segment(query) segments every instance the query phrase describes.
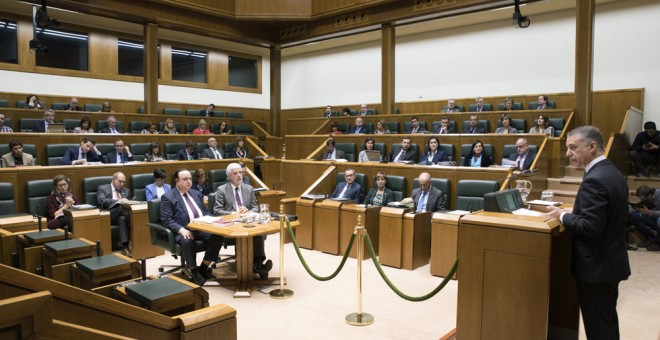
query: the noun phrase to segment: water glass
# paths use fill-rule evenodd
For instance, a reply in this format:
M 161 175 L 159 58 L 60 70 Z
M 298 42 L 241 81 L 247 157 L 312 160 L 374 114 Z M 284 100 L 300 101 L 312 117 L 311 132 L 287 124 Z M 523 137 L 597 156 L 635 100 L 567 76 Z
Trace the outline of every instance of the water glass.
M 541 200 L 546 201 L 552 201 L 554 197 L 554 193 L 551 191 L 546 191 L 548 190 L 541 192 Z

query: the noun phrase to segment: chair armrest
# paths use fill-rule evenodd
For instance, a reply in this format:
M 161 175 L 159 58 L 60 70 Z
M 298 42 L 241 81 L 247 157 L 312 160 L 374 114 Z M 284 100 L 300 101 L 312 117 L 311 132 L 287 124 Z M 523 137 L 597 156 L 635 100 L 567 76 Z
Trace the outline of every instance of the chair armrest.
M 164 227 L 160 224 L 156 223 L 148 223 L 147 225 L 150 229 L 151 243 L 155 245 L 157 240 L 160 239 L 159 233 L 163 233 L 166 235 L 168 244 L 168 249 L 172 254 L 176 254 L 176 241 L 174 233 L 169 229 Z

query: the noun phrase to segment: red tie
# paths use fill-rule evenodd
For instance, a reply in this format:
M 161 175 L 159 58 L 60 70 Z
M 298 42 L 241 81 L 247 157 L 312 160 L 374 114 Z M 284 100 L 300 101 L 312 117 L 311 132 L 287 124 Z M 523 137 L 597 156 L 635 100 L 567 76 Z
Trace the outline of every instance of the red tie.
M 122 196 L 120 190 L 118 189 L 116 189 L 116 193 L 118 198 L 116 199 L 121 200 Z
M 195 219 L 199 218 L 199 214 L 193 203 L 190 199 L 187 193 L 184 193 L 183 195 L 189 206 L 191 211 L 192 211 Z

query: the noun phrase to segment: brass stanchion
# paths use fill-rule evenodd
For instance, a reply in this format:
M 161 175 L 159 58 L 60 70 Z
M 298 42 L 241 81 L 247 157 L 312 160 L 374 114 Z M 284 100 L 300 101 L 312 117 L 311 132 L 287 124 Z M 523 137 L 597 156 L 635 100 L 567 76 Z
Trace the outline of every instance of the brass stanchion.
M 285 215 L 283 210 L 284 206 L 280 204 L 279 222 L 280 221 L 280 260 L 280 288 L 274 290 L 269 293 L 270 297 L 276 299 L 287 299 L 293 296 L 294 292 L 288 289 L 284 289 L 284 252 L 285 222 Z
M 355 313 L 348 314 L 345 319 L 348 324 L 356 326 L 364 326 L 372 324 L 374 320 L 373 316 L 367 313 L 362 313 L 362 266 L 364 237 L 365 229 L 362 225 L 362 216 L 358 214 L 358 223 L 353 232 L 358 234 L 356 236 L 357 246 L 357 312 Z

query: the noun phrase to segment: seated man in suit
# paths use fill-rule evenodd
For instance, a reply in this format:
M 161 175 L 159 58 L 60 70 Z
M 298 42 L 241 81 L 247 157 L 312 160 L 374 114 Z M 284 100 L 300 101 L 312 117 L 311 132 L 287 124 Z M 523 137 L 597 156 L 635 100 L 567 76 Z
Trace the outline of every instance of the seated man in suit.
M 370 115 L 370 113 L 368 113 L 367 105 L 365 104 L 361 104 L 359 114 L 358 112 L 358 116 L 363 116 Z
M 322 157 L 323 160 L 327 160 L 346 159 L 345 153 L 341 150 L 337 150 L 335 147 L 335 143 L 334 139 L 329 138 L 326 142 L 326 149 L 323 154 Z
M 249 212 L 259 213 L 259 207 L 253 187 L 243 182 L 243 176 L 241 170 L 241 166 L 237 163 L 231 163 L 226 167 L 226 172 L 229 182 L 219 186 L 216 192 L 216 199 L 213 211 L 215 215 L 225 215 L 237 213 L 243 214 Z M 264 247 L 265 236 L 255 236 L 253 239 L 253 272 L 258 273 L 261 278 L 267 278 L 269 272 L 272 267 L 272 261 L 266 259 Z
M 179 160 L 194 160 L 199 159 L 198 154 L 195 147 L 195 142 L 191 140 L 188 140 L 185 145 L 183 149 L 179 150 L 176 155 L 176 159 Z
M 201 286 L 209 279 L 214 278 L 211 272 L 210 264 L 217 259 L 223 240 L 221 236 L 200 231 L 187 229 L 187 225 L 193 220 L 205 215 L 209 215 L 203 200 L 201 192 L 190 189 L 192 185 L 192 174 L 187 170 L 179 170 L 174 173 L 175 188 L 161 197 L 161 217 L 163 226 L 171 230 L 176 236 L 176 242 L 180 245 L 183 258 L 186 266 L 192 273 L 192 281 Z M 197 266 L 194 243 L 197 239 L 207 246 L 201 266 Z
M 130 151 L 129 146 L 124 143 L 120 138 L 119 140 L 115 141 L 114 145 L 115 149 L 107 154 L 107 163 L 111 164 L 118 163 L 120 164 L 135 160 L 133 156 Z
M 11 140 L 8 145 L 10 150 L 10 153 L 4 154 L 1 158 L 1 164 L 3 168 L 9 167 L 26 166 L 35 166 L 35 160 L 33 156 L 27 153 L 23 152 L 23 145 L 21 141 L 17 140 Z
M 113 134 L 123 134 L 124 132 L 123 130 L 117 127 L 117 120 L 115 116 L 114 115 L 110 115 L 106 120 L 107 126 L 106 128 L 101 129 L 100 133 Z
M 453 99 L 449 99 L 448 102 L 447 108 L 444 109 L 440 112 L 446 113 L 457 112 L 461 112 L 461 110 L 460 109 L 456 107 L 455 100 Z
M 94 139 L 86 137 L 81 140 L 79 147 L 75 147 L 67 149 L 64 156 L 60 161 L 60 165 L 78 165 L 85 164 L 88 162 L 102 162 L 102 157 L 100 151 L 96 148 Z
M 331 105 L 327 105 L 324 112 L 323 116 L 326 118 L 331 118 L 329 117 L 335 116 L 332 111 L 332 107 Z
M 538 104 L 537 110 L 544 110 L 547 108 L 548 96 L 544 95 L 539 95 L 538 98 L 537 102 Z
M 440 125 L 437 130 L 432 131 L 432 134 L 446 134 L 455 133 L 454 129 L 450 126 L 448 117 L 444 116 L 445 117 L 442 117 L 440 121 Z
M 82 109 L 78 104 L 78 99 L 74 97 L 72 99 L 71 97 L 69 104 L 67 104 L 64 108 L 64 110 L 71 111 L 82 111 Z
M 417 116 L 413 116 L 410 120 L 411 123 L 410 130 L 406 131 L 406 133 L 411 134 L 422 134 L 426 133 L 426 130 L 422 127 L 420 126 L 418 117 Z
M 332 194 L 330 198 L 346 198 L 350 199 L 354 201 L 358 204 L 361 204 L 364 198 L 364 193 L 363 189 L 360 184 L 355 182 L 356 177 L 355 170 L 351 169 L 347 169 L 344 173 L 345 182 L 341 182 L 337 184 L 336 188 Z
M 37 132 L 44 133 L 48 131 L 48 125 L 54 123 L 55 112 L 51 109 L 46 109 L 43 115 L 44 119 L 43 121 L 39 121 L 35 123 L 33 128 L 33 132 Z
M 485 109 L 483 103 L 483 97 L 480 96 L 476 98 L 475 101 L 476 106 L 470 108 L 470 111 L 477 112 L 481 112 L 485 111 Z
M 401 151 L 396 154 L 391 154 L 390 157 L 391 162 L 400 163 L 409 161 L 414 162 L 416 161 L 414 151 L 410 148 L 411 144 L 411 137 L 403 137 L 401 144 Z
M 463 131 L 463 133 L 473 133 L 471 134 L 480 133 L 486 133 L 486 131 L 484 127 L 483 126 L 479 126 L 479 119 L 477 115 L 473 114 L 474 115 L 470 115 L 469 124 Z
M 224 159 L 225 155 L 224 150 L 218 148 L 217 145 L 217 140 L 213 137 L 212 137 L 207 140 L 208 148 L 204 149 L 201 154 L 200 158 L 217 159 Z
M 425 212 L 429 211 L 434 212 L 447 210 L 447 206 L 444 194 L 442 191 L 432 186 L 432 176 L 428 173 L 424 172 L 419 175 L 418 180 L 419 180 L 420 188 L 414 189 L 411 196 L 415 204 L 415 212 Z
M 214 113 L 215 105 L 211 103 L 204 109 L 200 110 L 200 116 L 205 117 L 213 117 L 214 115 Z
M 371 132 L 368 126 L 364 125 L 363 122 L 363 118 L 359 117 L 358 116 L 355 120 L 355 125 L 350 129 L 349 134 L 370 134 Z
M 529 170 L 533 161 L 536 156 L 535 152 L 529 150 L 528 140 L 525 138 L 519 138 L 516 142 L 517 152 L 510 155 L 509 159 L 516 162 L 516 168 L 520 170 Z
M 147 185 L 145 189 L 146 200 L 149 201 L 159 198 L 170 191 L 171 191 L 171 186 L 165 182 L 166 178 L 166 171 L 162 168 L 156 168 L 153 173 L 154 179 L 154 183 Z
M 129 245 L 130 233 L 130 214 L 122 208 L 121 204 L 116 204 L 130 200 L 130 190 L 124 186 L 126 179 L 125 175 L 121 172 L 116 172 L 112 177 L 112 183 L 101 185 L 97 188 L 97 202 L 100 209 L 109 211 L 111 224 L 119 226 L 119 240 L 122 245 L 122 254 L 131 257 L 131 250 Z

